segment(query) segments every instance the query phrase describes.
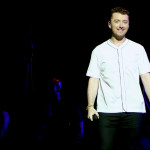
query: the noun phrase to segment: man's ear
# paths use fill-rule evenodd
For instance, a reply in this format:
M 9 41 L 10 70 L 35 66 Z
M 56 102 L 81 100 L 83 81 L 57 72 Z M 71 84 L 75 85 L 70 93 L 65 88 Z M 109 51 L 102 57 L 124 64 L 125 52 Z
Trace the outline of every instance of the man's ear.
M 112 22 L 108 21 L 108 26 L 111 30 L 111 23 Z

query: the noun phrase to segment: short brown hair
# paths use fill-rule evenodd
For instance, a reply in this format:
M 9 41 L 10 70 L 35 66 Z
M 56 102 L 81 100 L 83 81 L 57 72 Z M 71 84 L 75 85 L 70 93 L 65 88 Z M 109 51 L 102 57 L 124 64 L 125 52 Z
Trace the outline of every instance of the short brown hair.
M 129 11 L 126 9 L 122 7 L 115 7 L 111 9 L 110 18 L 108 19 L 111 19 L 113 13 L 118 13 L 116 12 L 123 14 L 124 15 L 128 15 L 129 17 Z

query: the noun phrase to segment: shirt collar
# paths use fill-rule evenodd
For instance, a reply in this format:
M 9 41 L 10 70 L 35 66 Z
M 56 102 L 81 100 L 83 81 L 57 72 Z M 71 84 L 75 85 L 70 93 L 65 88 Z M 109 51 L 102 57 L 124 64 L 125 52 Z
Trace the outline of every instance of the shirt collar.
M 109 45 L 114 48 L 116 49 L 124 47 L 128 42 L 129 40 L 126 38 L 124 42 L 119 46 L 116 45 L 111 42 L 110 39 L 107 41 L 108 45 Z

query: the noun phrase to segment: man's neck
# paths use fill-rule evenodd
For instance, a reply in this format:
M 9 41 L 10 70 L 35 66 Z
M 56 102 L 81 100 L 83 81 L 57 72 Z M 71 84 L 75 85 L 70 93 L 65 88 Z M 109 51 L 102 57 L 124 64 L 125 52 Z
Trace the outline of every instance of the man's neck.
M 119 46 L 127 39 L 125 37 L 119 40 L 114 37 L 111 37 L 110 40 L 114 45 Z

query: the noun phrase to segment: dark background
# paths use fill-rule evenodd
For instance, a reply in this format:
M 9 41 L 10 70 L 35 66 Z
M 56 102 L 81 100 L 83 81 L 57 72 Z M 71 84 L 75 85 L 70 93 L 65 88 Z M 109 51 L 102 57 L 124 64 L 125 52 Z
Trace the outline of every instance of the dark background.
M 110 32 L 107 25 L 107 19 L 110 9 L 115 6 L 122 6 L 128 9 L 130 13 L 130 27 L 126 37 L 141 44 L 145 47 L 149 59 L 150 55 L 149 37 L 150 33 L 149 26 L 149 7 L 147 1 L 135 1 L 111 0 L 113 1 L 87 2 L 66 2 L 58 1 L 27 3 L 20 3 L 4 4 L 3 7 L 1 22 L 2 25 L 1 30 L 1 72 L 2 76 L 1 80 L 2 92 L 2 102 L 7 106 L 13 117 L 13 127 L 17 133 L 22 135 L 31 134 L 33 127 L 35 132 L 36 132 L 34 127 L 44 115 L 44 111 L 47 100 L 50 98 L 50 85 L 53 77 L 57 77 L 61 79 L 65 95 L 65 104 L 64 110 L 69 114 L 70 110 L 75 106 L 79 107 L 85 120 L 86 114 L 85 108 L 87 104 L 86 96 L 87 82 L 86 73 L 90 58 L 91 52 L 97 45 L 110 38 Z M 25 134 L 26 130 L 29 131 Z
M 110 36 L 110 32 L 107 25 L 107 19 L 108 13 L 111 7 L 115 6 L 120 5 L 129 9 L 130 13 L 130 26 L 129 31 L 127 35 L 128 38 L 141 44 L 144 46 L 149 57 L 149 39 L 148 18 L 149 12 L 148 8 L 147 3 L 143 2 L 130 3 L 130 1 L 125 1 L 119 0 L 117 1 L 109 1 L 100 3 L 98 2 L 60 2 L 40 3 L 36 3 L 26 7 L 25 11 L 20 17 L 20 21 L 17 27 L 20 31 L 22 40 L 21 43 L 23 44 L 20 48 L 21 53 L 23 50 L 24 57 L 33 59 L 32 63 L 33 67 L 33 77 L 32 75 L 34 81 L 32 86 L 40 88 L 40 84 L 47 84 L 52 76 L 57 75 L 64 79 L 67 86 L 68 93 L 70 93 L 69 90 L 73 91 L 74 95 L 78 95 L 76 100 L 80 103 L 85 95 L 84 91 L 86 90 L 86 78 L 85 76 L 89 61 L 91 53 L 94 47 L 111 37 Z M 46 85 L 41 85 L 43 90 Z M 33 45 L 33 48 L 30 46 Z M 72 97 L 72 93 L 70 96 Z

